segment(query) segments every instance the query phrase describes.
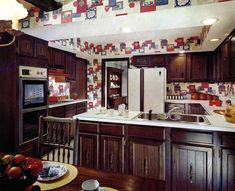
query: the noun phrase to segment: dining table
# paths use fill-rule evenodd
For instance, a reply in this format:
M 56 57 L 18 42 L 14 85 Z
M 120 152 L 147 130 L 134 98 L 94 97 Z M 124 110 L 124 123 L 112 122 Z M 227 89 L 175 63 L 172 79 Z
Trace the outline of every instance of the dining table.
M 92 180 L 97 180 L 100 184 L 101 187 L 105 187 L 112 188 L 116 191 L 116 190 L 121 191 L 165 191 L 165 181 L 137 176 L 129 175 L 121 173 L 113 172 L 106 171 L 98 169 L 84 167 L 77 165 L 72 165 L 73 167 L 77 169 L 77 173 L 76 178 L 72 180 L 72 181 L 65 185 L 56 189 L 53 189 L 53 191 L 82 191 L 82 190 L 81 186 L 84 181 L 94 179 Z M 0 157 L 4 156 L 4 153 L 0 152 Z
M 165 191 L 165 181 L 147 178 L 136 176 L 128 175 L 120 173 L 104 171 L 96 169 L 88 168 L 86 167 L 76 166 L 78 170 L 78 174 L 76 178 L 73 181 L 66 185 L 60 188 L 54 190 L 57 191 L 81 191 L 81 184 L 85 181 L 91 179 L 99 180 L 98 181 L 101 186 L 113 188 L 119 191 Z

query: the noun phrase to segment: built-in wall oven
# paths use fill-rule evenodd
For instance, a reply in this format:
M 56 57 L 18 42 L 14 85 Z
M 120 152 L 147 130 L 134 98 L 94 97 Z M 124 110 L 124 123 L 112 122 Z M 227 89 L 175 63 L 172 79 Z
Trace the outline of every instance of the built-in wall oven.
M 19 92 L 19 106 L 20 110 L 19 115 L 19 143 L 22 144 L 26 142 L 34 140 L 38 138 L 38 134 L 39 118 L 41 115 L 46 116 L 48 108 L 47 102 L 48 90 L 48 77 L 47 68 L 43 68 L 23 66 L 19 66 L 19 75 L 20 79 Z

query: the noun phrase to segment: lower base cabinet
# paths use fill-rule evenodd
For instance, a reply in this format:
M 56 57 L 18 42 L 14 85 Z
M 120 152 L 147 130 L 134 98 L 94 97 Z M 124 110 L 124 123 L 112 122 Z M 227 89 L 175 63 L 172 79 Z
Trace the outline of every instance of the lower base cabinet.
M 98 135 L 81 133 L 79 135 L 79 165 L 82 166 L 92 168 L 98 168 Z
M 235 149 L 222 149 L 222 191 L 234 191 L 235 189 Z
M 101 155 L 100 153 L 101 161 L 101 169 L 104 170 L 115 172 L 125 173 L 124 172 L 124 139 L 123 137 L 109 136 L 105 135 L 101 135 L 101 139 L 100 137 L 101 143 Z
M 133 175 L 149 178 L 155 178 L 153 179 L 163 180 L 165 179 L 164 156 L 164 143 L 159 141 L 154 141 L 137 138 L 131 138 L 129 141 L 129 173 Z
M 208 148 L 200 146 L 193 146 L 177 144 L 172 144 L 172 191 L 191 191 L 195 190 L 202 191 L 212 191 L 212 148 Z

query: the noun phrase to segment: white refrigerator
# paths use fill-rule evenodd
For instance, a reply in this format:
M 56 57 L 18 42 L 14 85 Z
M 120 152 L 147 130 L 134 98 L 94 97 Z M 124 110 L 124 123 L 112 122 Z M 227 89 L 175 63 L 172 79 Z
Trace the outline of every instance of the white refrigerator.
M 166 69 L 164 68 L 142 68 L 140 69 L 128 69 L 128 109 L 131 111 L 142 111 L 147 112 L 151 109 L 153 113 L 164 113 L 165 109 L 166 86 Z

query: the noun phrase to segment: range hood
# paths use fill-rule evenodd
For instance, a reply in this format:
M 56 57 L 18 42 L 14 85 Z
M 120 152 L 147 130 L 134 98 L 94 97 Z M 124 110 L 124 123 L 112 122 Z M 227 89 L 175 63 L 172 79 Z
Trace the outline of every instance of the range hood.
M 66 82 L 66 77 L 70 76 L 69 75 L 68 73 L 65 73 L 64 69 L 52 69 L 54 70 L 49 70 L 48 75 L 49 73 L 49 77 L 52 76 L 50 77 L 54 77 L 56 82 Z

